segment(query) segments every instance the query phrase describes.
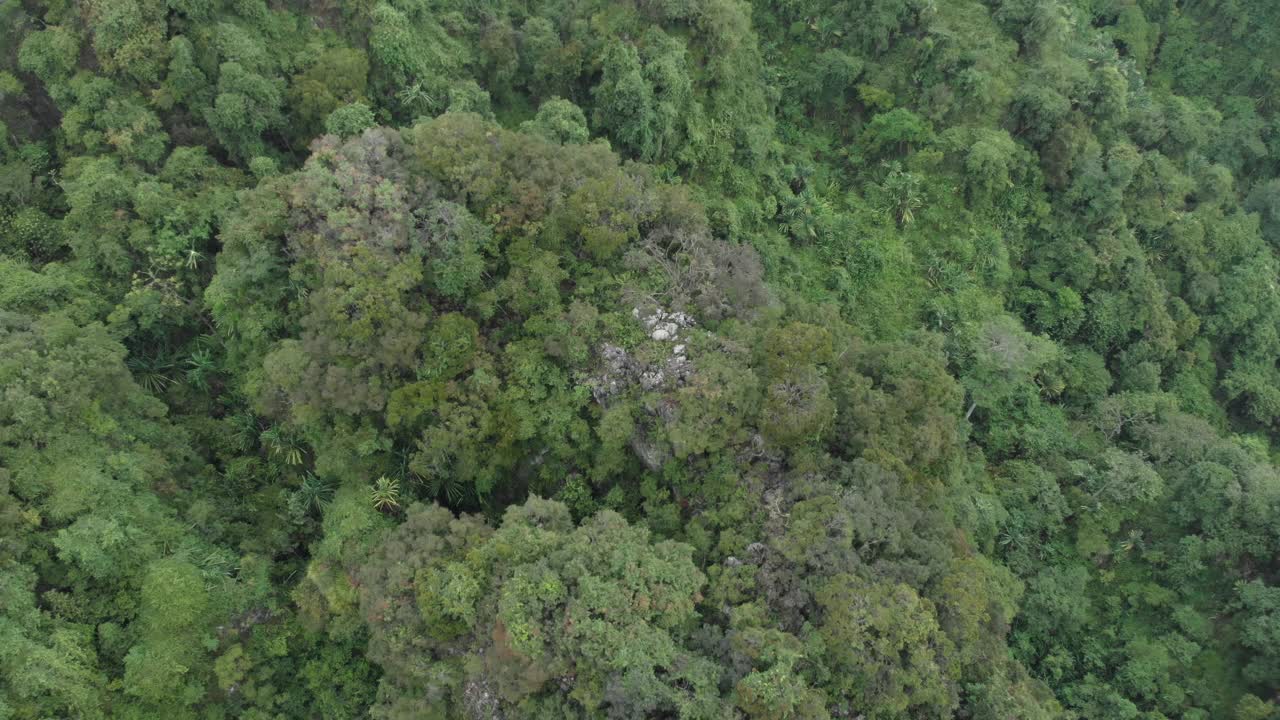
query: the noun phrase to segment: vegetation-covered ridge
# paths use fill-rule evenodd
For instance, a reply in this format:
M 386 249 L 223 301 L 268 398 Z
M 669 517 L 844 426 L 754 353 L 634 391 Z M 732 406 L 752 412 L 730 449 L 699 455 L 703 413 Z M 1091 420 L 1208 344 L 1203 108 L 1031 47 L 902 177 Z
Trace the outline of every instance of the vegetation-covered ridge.
M 1280 4 L 1267 0 L 547 0 L 471 2 L 451 0 L 0 0 L 0 720 L 292 718 L 811 720 L 1280 720 Z

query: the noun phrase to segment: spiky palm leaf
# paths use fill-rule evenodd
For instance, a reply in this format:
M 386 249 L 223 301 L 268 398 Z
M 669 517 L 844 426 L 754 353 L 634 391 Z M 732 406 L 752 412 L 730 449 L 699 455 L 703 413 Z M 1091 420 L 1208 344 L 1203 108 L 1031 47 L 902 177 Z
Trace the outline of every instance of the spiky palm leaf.
M 210 350 L 201 348 L 194 351 L 186 363 L 188 368 L 186 374 L 188 382 L 194 387 L 200 390 L 208 390 L 208 377 L 215 372 L 216 364 Z
M 281 457 L 289 465 L 298 465 L 302 463 L 302 452 L 301 443 L 288 431 L 277 425 L 261 433 L 261 439 L 268 447 L 273 455 Z
M 436 498 L 445 497 L 450 504 L 458 506 L 466 497 L 466 486 L 457 475 L 450 473 L 438 473 L 425 480 L 425 485 L 430 496 Z
M 232 415 L 228 419 L 233 428 L 231 436 L 240 450 L 248 451 L 260 434 L 256 417 L 250 412 L 244 411 Z
M 371 489 L 371 500 L 374 507 L 380 511 L 386 512 L 400 508 L 400 486 L 398 480 L 383 475 L 378 478 Z
M 894 164 L 883 184 L 883 190 L 885 194 L 885 209 L 896 221 L 901 228 L 914 222 L 916 211 L 924 205 L 922 182 L 920 177 L 912 173 L 903 171 Z
M 136 356 L 130 356 L 125 363 L 140 386 L 149 392 L 156 394 L 164 391 L 173 381 L 172 374 L 174 363 L 173 358 L 164 352 L 150 357 Z
M 296 492 L 298 500 L 305 509 L 320 512 L 332 501 L 335 491 L 333 484 L 309 472 L 304 477 L 302 484 Z

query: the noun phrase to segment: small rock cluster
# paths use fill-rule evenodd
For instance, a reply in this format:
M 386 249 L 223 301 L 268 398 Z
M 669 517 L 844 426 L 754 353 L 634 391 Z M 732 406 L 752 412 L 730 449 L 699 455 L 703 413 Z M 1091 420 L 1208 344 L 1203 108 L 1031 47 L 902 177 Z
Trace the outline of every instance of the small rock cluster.
M 639 309 L 633 309 L 633 316 L 642 323 L 651 340 L 673 344 L 671 354 L 665 361 L 654 363 L 641 362 L 621 347 L 608 343 L 601 345 L 599 352 L 601 363 L 599 371 L 590 381 L 593 395 L 599 404 L 607 404 L 608 399 L 636 383 L 646 390 L 655 390 L 672 380 L 678 382 L 685 379 L 692 370 L 687 355 L 687 344 L 679 342 L 681 330 L 695 326 L 693 318 L 683 312 L 669 312 L 660 308 L 642 319 Z
M 674 341 L 678 339 L 679 330 L 684 328 L 691 327 L 695 324 L 693 318 L 682 312 L 668 312 L 658 307 L 651 315 L 645 317 L 642 321 L 650 335 L 651 339 L 661 341 Z M 636 307 L 633 311 L 633 316 L 640 320 L 640 309 Z M 679 345 L 678 348 L 683 349 L 683 345 Z
M 686 354 L 686 344 L 679 342 L 680 331 L 695 324 L 693 318 L 682 312 L 668 312 L 658 308 L 650 315 L 641 319 L 639 309 L 633 309 L 633 315 L 643 323 L 651 339 L 657 341 L 674 343 L 671 357 L 664 363 L 643 368 L 639 376 L 640 385 L 646 390 L 656 389 L 669 379 L 682 380 L 688 373 L 690 368 Z
M 600 368 L 588 382 L 596 402 L 606 407 L 611 399 L 637 383 L 647 392 L 683 383 L 692 372 L 692 366 L 687 356 L 687 345 L 680 341 L 682 331 L 695 325 L 693 318 L 682 312 L 669 312 L 660 308 L 643 318 L 638 308 L 633 311 L 633 317 L 641 322 L 651 340 L 672 344 L 670 354 L 664 359 L 648 362 L 638 359 L 622 347 L 606 343 L 599 348 Z M 647 438 L 642 424 L 629 444 L 643 464 L 654 470 L 659 469 L 669 456 L 669 450 L 664 443 L 655 444 Z M 671 399 L 659 402 L 659 407 L 674 411 Z M 668 419 L 660 409 L 656 415 L 663 420 Z

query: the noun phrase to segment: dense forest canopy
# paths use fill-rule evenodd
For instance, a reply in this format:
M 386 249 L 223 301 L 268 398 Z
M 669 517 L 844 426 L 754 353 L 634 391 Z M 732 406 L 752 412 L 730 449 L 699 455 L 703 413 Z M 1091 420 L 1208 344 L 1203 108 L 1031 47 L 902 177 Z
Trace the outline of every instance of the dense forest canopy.
M 1280 4 L 1269 0 L 491 0 L 0 0 L 0 719 L 678 718 L 682 720 L 1278 720 L 1280 688 Z

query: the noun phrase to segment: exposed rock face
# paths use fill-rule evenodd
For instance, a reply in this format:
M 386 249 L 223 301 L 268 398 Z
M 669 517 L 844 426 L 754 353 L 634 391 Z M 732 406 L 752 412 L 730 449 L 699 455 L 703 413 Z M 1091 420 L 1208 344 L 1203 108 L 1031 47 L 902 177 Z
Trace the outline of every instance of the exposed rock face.
M 589 380 L 594 399 L 602 406 L 607 406 L 611 399 L 637 385 L 645 391 L 660 391 L 673 389 L 687 380 L 693 369 L 687 354 L 688 344 L 680 342 L 682 331 L 695 326 L 694 318 L 683 312 L 669 312 L 659 307 L 643 318 L 637 307 L 632 314 L 642 324 L 651 340 L 671 344 L 671 353 L 661 360 L 650 362 L 641 361 L 621 347 L 606 342 L 598 350 L 600 364 L 598 373 Z M 648 469 L 656 471 L 670 458 L 671 452 L 664 442 L 651 440 L 641 422 L 630 441 L 630 446 L 637 457 Z M 665 420 L 660 412 L 654 416 L 660 421 Z M 671 409 L 668 403 L 659 403 L 660 407 Z
M 658 472 L 671 456 L 671 452 L 666 443 L 652 442 L 641 428 L 637 430 L 630 440 L 629 446 L 644 466 L 651 471 Z
M 601 361 L 599 373 L 590 381 L 594 397 L 602 405 L 607 404 L 607 400 L 637 383 L 645 390 L 655 390 L 686 379 L 691 367 L 687 355 L 687 343 L 678 342 L 681 331 L 694 326 L 696 322 L 683 312 L 668 312 L 660 308 L 642 319 L 639 309 L 633 310 L 633 316 L 640 320 L 652 340 L 673 343 L 670 355 L 661 362 L 641 362 L 621 347 L 606 343 L 597 350 Z
M 650 335 L 651 339 L 661 341 L 675 341 L 681 329 L 691 327 L 695 324 L 693 318 L 682 312 L 668 312 L 658 307 L 652 314 L 643 318 L 642 321 Z M 637 307 L 633 312 L 633 316 L 640 320 L 640 311 Z
M 683 312 L 668 312 L 659 308 L 641 320 L 649 334 L 650 338 L 655 341 L 675 343 L 670 357 L 665 362 L 643 369 L 639 377 L 641 385 L 645 390 L 656 390 L 669 381 L 680 382 L 686 378 L 690 368 L 686 355 L 687 344 L 678 342 L 681 330 L 695 326 L 695 321 Z M 639 309 L 634 309 L 632 315 L 640 319 Z
M 624 349 L 606 342 L 597 350 L 601 361 L 600 372 L 589 380 L 594 399 L 602 406 L 607 405 L 607 401 L 623 391 L 632 384 L 639 371 L 636 363 Z

